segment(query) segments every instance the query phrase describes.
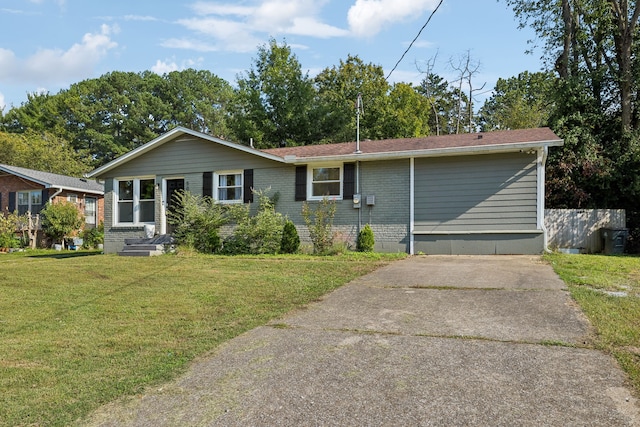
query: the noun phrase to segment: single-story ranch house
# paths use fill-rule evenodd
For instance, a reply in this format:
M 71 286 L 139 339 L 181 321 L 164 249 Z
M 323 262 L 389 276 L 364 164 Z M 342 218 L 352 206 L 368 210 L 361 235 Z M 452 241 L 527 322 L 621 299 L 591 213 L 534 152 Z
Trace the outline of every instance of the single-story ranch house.
M 104 186 L 91 180 L 46 172 L 15 166 L 0 164 L 0 214 L 17 211 L 21 215 L 29 212 L 33 215 L 39 214 L 48 202 L 56 203 L 62 201 L 74 203 L 85 218 L 85 227 L 91 228 L 97 226 L 104 218 Z
M 327 196 L 337 201 L 334 229 L 348 241 L 354 243 L 361 225 L 370 224 L 374 232 L 376 251 L 436 254 L 539 254 L 545 249 L 544 206 L 545 164 L 549 147 L 561 146 L 564 142 L 548 128 L 356 142 L 259 150 L 180 127 L 168 132 L 88 174 L 105 183 L 105 253 L 121 252 L 126 238 L 143 237 L 152 228 L 156 234 L 167 234 L 167 209 L 174 191 L 181 189 L 212 197 L 220 203 L 248 203 L 253 201 L 252 189 L 261 190 L 271 188 L 272 194 L 280 193 L 276 208 L 296 224 L 302 240 L 309 242 L 301 213 L 303 202 L 314 203 Z

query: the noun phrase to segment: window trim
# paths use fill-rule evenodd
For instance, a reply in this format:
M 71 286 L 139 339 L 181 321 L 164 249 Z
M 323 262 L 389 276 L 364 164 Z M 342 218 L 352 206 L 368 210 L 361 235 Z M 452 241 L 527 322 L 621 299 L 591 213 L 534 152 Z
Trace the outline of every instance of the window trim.
M 325 198 L 329 198 L 337 200 L 343 200 L 344 188 L 344 163 L 335 164 L 337 163 L 328 163 L 326 164 L 307 164 L 307 200 L 313 201 L 322 200 Z M 338 168 L 340 176 L 339 181 L 339 195 L 333 195 L 313 196 L 313 170 L 321 168 Z M 335 181 L 323 181 L 326 182 L 337 182 Z
M 93 226 L 93 227 L 97 226 L 98 220 L 98 201 L 97 197 L 89 196 L 85 196 L 84 201 L 84 206 L 83 213 L 85 217 L 85 225 L 88 225 L 89 227 Z M 92 202 L 94 209 L 92 216 L 87 215 L 87 208 Z M 91 218 L 94 222 L 89 222 Z M 93 201 L 90 203 L 89 201 Z
M 214 171 L 213 175 L 213 197 L 216 202 L 226 204 L 240 204 L 244 203 L 244 170 L 240 169 L 235 170 Z M 240 195 L 239 199 L 227 200 L 219 200 L 219 188 L 240 188 Z M 240 175 L 240 183 L 232 187 L 219 187 L 219 177 L 227 175 Z
M 15 196 L 16 210 L 20 213 L 20 206 L 27 206 L 27 210 L 24 212 L 30 212 L 34 214 L 34 209 L 35 205 L 41 209 L 45 206 L 44 205 L 42 197 L 42 190 L 31 189 L 29 190 L 19 190 L 15 192 Z M 27 198 L 28 204 L 20 204 L 20 195 L 25 193 L 27 194 Z M 34 204 L 32 198 L 34 193 L 37 193 L 40 200 L 40 204 Z
M 67 201 L 74 204 L 78 205 L 80 199 L 77 194 L 73 193 L 68 193 L 67 196 Z M 75 200 L 72 200 L 72 198 L 75 198 Z
M 135 177 L 119 177 L 113 179 L 113 191 L 114 195 L 113 202 L 113 222 L 114 226 L 130 226 L 155 225 L 156 200 L 156 184 L 154 176 L 139 176 Z M 140 208 L 141 196 L 140 192 L 141 188 L 139 183 L 146 180 L 153 180 L 154 184 L 154 197 L 153 201 L 154 209 L 154 216 L 153 221 L 146 222 L 140 221 Z M 133 222 L 122 222 L 119 217 L 120 213 L 119 206 L 120 202 L 119 183 L 125 181 L 133 181 L 133 197 L 131 201 L 122 201 L 128 203 L 132 203 L 133 207 Z M 151 199 L 144 199 L 143 202 L 149 202 Z

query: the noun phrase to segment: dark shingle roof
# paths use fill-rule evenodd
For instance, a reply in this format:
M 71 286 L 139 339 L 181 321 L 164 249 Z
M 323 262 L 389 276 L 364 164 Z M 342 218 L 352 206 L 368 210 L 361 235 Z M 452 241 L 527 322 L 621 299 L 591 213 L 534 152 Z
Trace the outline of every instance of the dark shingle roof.
M 500 131 L 422 137 L 379 140 L 365 140 L 360 142 L 360 149 L 363 154 L 376 154 L 447 149 L 479 147 L 497 147 L 504 145 L 526 143 L 557 143 L 562 140 L 549 128 L 534 128 L 529 129 Z M 336 156 L 354 154 L 356 142 L 278 148 L 261 150 L 264 152 L 284 158 L 286 156 L 294 156 L 301 158 Z
M 0 164 L 0 172 L 3 172 L 21 177 L 41 184 L 48 188 L 50 187 L 101 194 L 104 194 L 104 185 L 100 184 L 95 181 L 82 178 L 73 177 L 35 170 L 14 166 Z

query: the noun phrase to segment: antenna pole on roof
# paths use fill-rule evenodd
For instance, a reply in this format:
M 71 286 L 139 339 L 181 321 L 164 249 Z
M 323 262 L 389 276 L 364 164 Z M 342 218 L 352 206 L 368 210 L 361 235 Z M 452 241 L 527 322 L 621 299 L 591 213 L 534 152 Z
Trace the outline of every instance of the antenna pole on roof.
M 360 128 L 359 130 L 360 124 L 359 126 L 360 120 L 360 111 L 362 107 L 362 97 L 361 93 L 357 93 L 356 108 L 356 124 L 357 128 L 356 149 L 355 154 L 361 154 L 362 152 L 360 149 Z

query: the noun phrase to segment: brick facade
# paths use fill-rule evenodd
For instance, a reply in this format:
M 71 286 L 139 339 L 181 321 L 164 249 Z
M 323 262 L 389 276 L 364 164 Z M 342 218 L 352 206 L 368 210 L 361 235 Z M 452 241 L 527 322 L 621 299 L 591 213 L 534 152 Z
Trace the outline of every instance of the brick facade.
M 0 177 L 0 212 L 5 213 L 9 213 L 9 206 L 12 205 L 17 209 L 17 199 L 10 202 L 11 196 L 18 198 L 16 192 L 27 191 L 41 191 L 46 189 L 43 185 L 14 175 L 5 175 Z M 99 194 L 87 193 L 80 191 L 63 190 L 53 198 L 53 202 L 67 201 L 70 195 L 76 195 L 76 204 L 80 212 L 84 215 L 86 202 L 86 197 L 92 197 L 96 199 L 97 219 L 96 225 L 104 221 L 105 208 L 103 195 Z M 50 187 L 46 192 L 47 200 L 42 199 L 42 206 L 47 202 L 49 198 L 59 190 Z

